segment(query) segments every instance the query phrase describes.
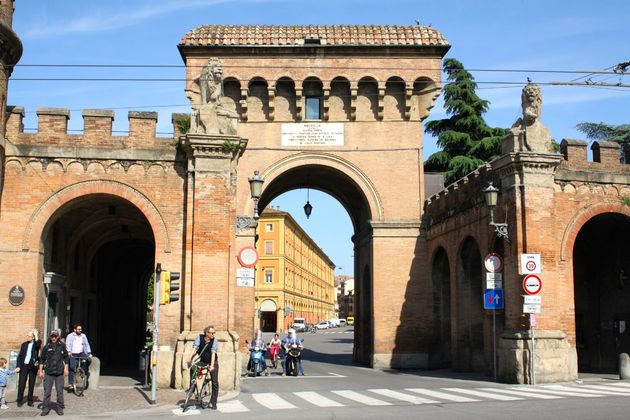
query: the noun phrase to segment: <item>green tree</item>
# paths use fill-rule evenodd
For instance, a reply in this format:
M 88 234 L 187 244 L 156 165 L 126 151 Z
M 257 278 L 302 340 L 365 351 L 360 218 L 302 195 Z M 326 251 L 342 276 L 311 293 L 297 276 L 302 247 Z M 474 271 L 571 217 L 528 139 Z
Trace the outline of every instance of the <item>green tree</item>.
M 621 152 L 621 161 L 624 163 L 630 163 L 626 161 L 626 151 L 630 144 L 630 124 L 610 125 L 612 124 L 585 122 L 576 125 L 577 129 L 585 134 L 588 139 L 595 140 L 610 141 L 620 143 L 622 147 Z
M 507 133 L 508 129 L 488 127 L 482 115 L 488 111 L 489 101 L 479 98 L 475 92 L 477 85 L 474 81 L 474 77 L 468 72 L 458 60 L 450 58 L 444 61 L 444 71 L 447 75 L 448 82 L 444 87 L 444 105 L 449 118 L 431 121 L 426 124 L 425 131 L 437 137 L 437 145 L 443 149 L 431 155 L 424 163 L 425 172 L 440 172 L 444 174 L 446 186 L 473 171 L 485 162 L 489 161 L 500 155 L 501 149 L 501 140 Z

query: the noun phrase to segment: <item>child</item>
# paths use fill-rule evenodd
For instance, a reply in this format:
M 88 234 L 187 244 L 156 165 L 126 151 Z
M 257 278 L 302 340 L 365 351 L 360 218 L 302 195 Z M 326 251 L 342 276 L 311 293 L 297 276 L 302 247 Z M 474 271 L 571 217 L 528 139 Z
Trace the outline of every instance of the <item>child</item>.
M 7 369 L 7 358 L 0 358 L 0 409 L 8 409 L 8 406 L 6 404 L 5 397 L 7 385 L 7 375 L 13 375 L 19 372 L 20 369 L 12 370 Z

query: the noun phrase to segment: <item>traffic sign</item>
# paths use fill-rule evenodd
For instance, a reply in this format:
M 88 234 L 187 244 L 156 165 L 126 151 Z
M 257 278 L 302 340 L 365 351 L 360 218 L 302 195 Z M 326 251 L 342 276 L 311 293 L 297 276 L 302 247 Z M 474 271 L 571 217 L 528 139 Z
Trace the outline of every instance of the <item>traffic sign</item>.
M 532 274 L 526 276 L 523 281 L 523 288 L 526 293 L 530 295 L 535 295 L 539 293 L 542 287 L 542 283 L 541 278 L 536 275 Z
M 524 300 L 524 304 L 534 304 L 541 305 L 542 301 L 541 296 L 533 295 L 523 295 Z
M 486 290 L 484 294 L 484 309 L 504 309 L 503 290 L 501 289 L 492 289 L 490 290 Z
M 536 313 L 540 313 L 541 311 L 541 305 L 531 304 L 524 304 L 523 307 L 523 313 L 527 313 L 531 314 Z
M 486 289 L 502 289 L 503 287 L 503 274 L 501 273 L 492 273 L 488 272 L 487 274 L 486 272 Z
M 256 249 L 252 247 L 244 247 L 237 253 L 237 259 L 242 267 L 253 268 L 258 261 L 259 257 L 258 253 Z
M 542 273 L 542 269 L 541 258 L 540 254 L 536 254 L 532 253 L 533 254 L 521 254 L 520 259 L 520 274 L 538 274 Z
M 503 265 L 503 261 L 502 257 L 498 254 L 494 253 L 489 253 L 484 259 L 484 265 L 487 271 L 491 273 L 496 273 L 502 271 Z

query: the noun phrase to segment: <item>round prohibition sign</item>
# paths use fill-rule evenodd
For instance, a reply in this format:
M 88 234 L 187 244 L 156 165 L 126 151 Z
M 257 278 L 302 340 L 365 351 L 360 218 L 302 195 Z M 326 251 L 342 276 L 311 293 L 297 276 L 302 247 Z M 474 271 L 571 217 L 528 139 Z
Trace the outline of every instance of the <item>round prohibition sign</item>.
M 526 293 L 530 295 L 534 295 L 538 294 L 541 290 L 542 286 L 542 282 L 540 278 L 536 275 L 531 274 L 525 277 L 523 281 L 523 289 Z
M 256 249 L 252 247 L 243 247 L 237 255 L 237 259 L 242 266 L 247 268 L 251 268 L 255 267 L 255 266 L 258 261 L 259 257 L 258 253 Z
M 526 264 L 526 270 L 529 272 L 531 272 L 535 270 L 537 266 L 535 261 L 527 261 Z
M 501 256 L 495 253 L 489 253 L 484 259 L 484 265 L 487 271 L 491 273 L 497 273 L 502 271 L 503 265 L 503 260 Z

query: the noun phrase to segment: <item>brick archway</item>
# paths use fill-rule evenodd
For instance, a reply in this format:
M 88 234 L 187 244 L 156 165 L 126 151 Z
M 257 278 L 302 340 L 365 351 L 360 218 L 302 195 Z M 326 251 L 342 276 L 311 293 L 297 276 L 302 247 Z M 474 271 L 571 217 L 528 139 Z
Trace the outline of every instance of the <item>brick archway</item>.
M 126 184 L 110 180 L 91 180 L 68 185 L 55 193 L 41 203 L 31 216 L 23 235 L 22 242 L 22 250 L 40 249 L 42 234 L 51 220 L 62 207 L 73 200 L 93 194 L 102 194 L 115 196 L 126 200 L 138 208 L 148 221 L 153 231 L 156 249 L 166 253 L 170 253 L 170 241 L 164 220 L 158 209 L 146 196 L 136 189 Z
M 630 207 L 618 202 L 603 202 L 603 203 L 592 205 L 585 208 L 578 212 L 572 220 L 568 224 L 565 230 L 562 240 L 560 260 L 563 261 L 567 261 L 567 256 L 572 256 L 573 250 L 577 236 L 582 228 L 589 220 L 598 215 L 605 213 L 618 213 L 630 217 Z

